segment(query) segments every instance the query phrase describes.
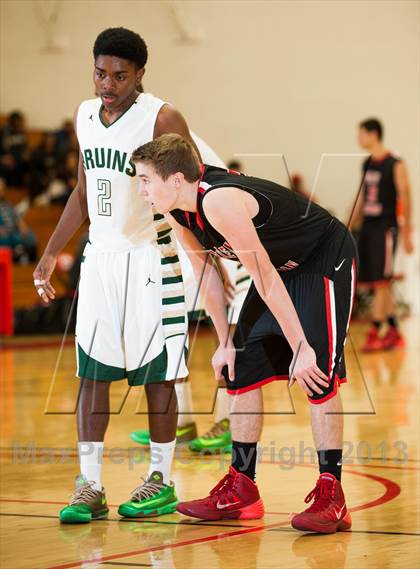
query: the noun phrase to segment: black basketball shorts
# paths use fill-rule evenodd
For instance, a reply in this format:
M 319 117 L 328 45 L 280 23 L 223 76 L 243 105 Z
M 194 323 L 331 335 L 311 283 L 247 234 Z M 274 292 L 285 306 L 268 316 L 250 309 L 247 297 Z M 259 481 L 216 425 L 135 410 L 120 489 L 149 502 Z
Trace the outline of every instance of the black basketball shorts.
M 398 230 L 395 224 L 391 224 L 386 220 L 379 219 L 365 221 L 362 226 L 359 238 L 358 246 L 360 263 L 359 283 L 368 285 L 372 287 L 387 285 L 393 277 L 394 269 L 394 263 L 398 234 Z
M 357 253 L 354 241 L 346 227 L 338 222 L 336 227 L 316 255 L 300 268 L 280 274 L 297 312 L 307 340 L 316 353 L 318 367 L 328 376 L 329 386 L 320 394 L 315 393 L 309 397 L 310 402 L 316 404 L 322 403 L 335 395 L 339 384 L 346 381 L 345 363 L 343 349 L 349 324 L 356 283 L 357 263 Z M 292 360 L 293 353 L 277 321 L 260 297 L 254 285 L 252 285 L 244 302 L 234 336 L 234 342 L 236 350 L 235 373 L 235 381 L 229 381 L 226 366 L 223 371 L 229 394 L 240 394 L 262 386 L 274 380 L 289 379 L 289 370 Z

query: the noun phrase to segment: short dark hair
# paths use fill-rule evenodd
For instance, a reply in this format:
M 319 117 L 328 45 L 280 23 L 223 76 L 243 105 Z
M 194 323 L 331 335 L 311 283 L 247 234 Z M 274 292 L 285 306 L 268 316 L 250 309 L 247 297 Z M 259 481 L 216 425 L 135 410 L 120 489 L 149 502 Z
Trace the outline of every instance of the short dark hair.
M 148 56 L 147 47 L 145 42 L 140 35 L 132 31 L 122 27 L 116 28 L 109 28 L 101 32 L 96 39 L 93 49 L 93 54 L 95 59 L 101 55 L 106 55 L 118 57 L 135 63 L 139 68 L 143 68 L 146 64 Z
M 382 140 L 383 136 L 383 126 L 381 122 L 377 119 L 375 118 L 370 118 L 360 122 L 359 127 L 364 129 L 368 131 L 369 132 L 376 132 L 379 140 Z
M 142 162 L 152 165 L 157 174 L 165 181 L 172 175 L 178 172 L 182 172 L 189 183 L 194 182 L 200 178 L 200 162 L 197 154 L 194 148 L 190 142 L 177 134 L 165 134 L 141 146 L 134 151 L 131 158 L 133 162 Z

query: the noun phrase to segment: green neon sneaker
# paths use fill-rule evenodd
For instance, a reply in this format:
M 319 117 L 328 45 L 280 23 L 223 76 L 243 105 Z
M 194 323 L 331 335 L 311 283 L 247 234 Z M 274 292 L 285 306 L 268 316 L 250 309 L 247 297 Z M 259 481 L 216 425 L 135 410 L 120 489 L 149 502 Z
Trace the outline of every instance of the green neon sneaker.
M 173 482 L 168 485 L 163 483 L 162 473 L 158 471 L 154 471 L 147 479 L 143 479 L 144 483 L 136 488 L 132 493 L 130 501 L 124 503 L 119 506 L 118 514 L 122 516 L 131 518 L 138 517 L 156 516 L 175 512 L 178 501 Z
M 230 429 L 230 423 L 229 419 L 223 419 L 213 425 L 209 431 L 202 436 L 196 438 L 189 443 L 190 450 L 197 452 L 212 452 L 216 451 L 228 453 L 232 451 L 232 439 Z
M 186 425 L 178 427 L 176 433 L 176 437 L 177 443 L 185 443 L 191 441 L 197 437 L 197 427 L 195 422 L 191 422 Z M 135 442 L 141 445 L 145 446 L 149 446 L 150 440 L 150 434 L 149 430 L 145 429 L 134 431 L 130 434 L 130 438 Z
M 82 523 L 87 523 L 99 519 L 106 518 L 109 512 L 103 487 L 101 492 L 93 488 L 93 482 L 89 482 L 83 475 L 76 476 L 76 490 L 72 495 L 69 504 L 62 509 L 59 514 L 59 518 L 62 523 L 69 523 L 73 524 Z

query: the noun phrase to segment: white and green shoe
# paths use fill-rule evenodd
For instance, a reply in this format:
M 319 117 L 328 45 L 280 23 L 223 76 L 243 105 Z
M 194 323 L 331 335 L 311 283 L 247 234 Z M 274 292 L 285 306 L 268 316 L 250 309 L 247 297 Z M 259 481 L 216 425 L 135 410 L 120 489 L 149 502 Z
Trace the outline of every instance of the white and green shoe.
M 72 495 L 69 504 L 60 511 L 59 518 L 62 523 L 76 524 L 81 523 L 87 523 L 94 520 L 106 518 L 109 511 L 106 500 L 104 488 L 100 491 L 96 490 L 93 486 L 94 482 L 90 482 L 82 475 L 76 476 L 76 490 Z
M 178 501 L 173 482 L 167 485 L 163 483 L 162 473 L 158 471 L 154 471 L 147 479 L 143 479 L 144 483 L 137 487 L 132 493 L 130 500 L 120 505 L 118 510 L 118 514 L 124 517 L 131 518 L 157 516 L 175 512 Z

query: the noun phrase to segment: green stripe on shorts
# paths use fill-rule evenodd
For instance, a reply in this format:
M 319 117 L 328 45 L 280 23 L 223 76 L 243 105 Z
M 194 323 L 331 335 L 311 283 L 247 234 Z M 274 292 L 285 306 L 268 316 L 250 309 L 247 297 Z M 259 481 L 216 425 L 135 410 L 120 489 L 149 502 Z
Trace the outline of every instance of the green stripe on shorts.
M 177 317 L 173 317 L 163 318 L 162 322 L 164 326 L 165 325 L 176 324 L 181 323 L 185 323 L 185 316 L 181 316 Z
M 185 301 L 185 296 L 183 295 L 179 296 L 174 296 L 176 297 L 163 298 L 162 300 L 162 304 L 165 305 L 175 304 L 180 303 Z
M 171 236 L 167 236 L 167 237 L 158 238 L 157 240 L 157 244 L 160 245 L 168 244 L 172 242 Z
M 151 361 L 134 370 L 131 370 L 127 373 L 129 385 L 135 386 L 162 382 L 166 380 L 168 359 L 166 345 L 164 345 L 162 352 Z
M 163 277 L 162 280 L 162 285 L 166 285 L 173 284 L 181 282 L 183 282 L 183 278 L 182 275 L 177 275 L 179 276 L 167 277 Z
M 180 261 L 179 260 L 178 255 L 176 255 L 169 257 L 165 257 L 161 259 L 161 264 L 163 265 L 175 263 Z

